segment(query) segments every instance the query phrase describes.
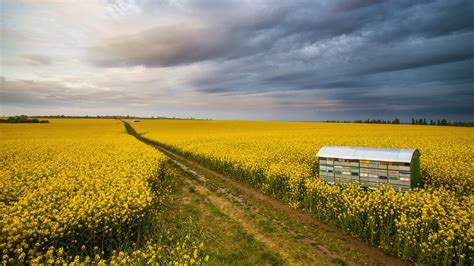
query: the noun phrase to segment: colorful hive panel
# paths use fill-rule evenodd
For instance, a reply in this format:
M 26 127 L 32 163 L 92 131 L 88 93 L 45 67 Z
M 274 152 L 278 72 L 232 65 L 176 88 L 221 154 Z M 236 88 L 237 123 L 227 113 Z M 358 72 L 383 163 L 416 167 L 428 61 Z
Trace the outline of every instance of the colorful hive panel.
M 411 162 L 408 153 L 411 152 L 419 159 L 419 151 L 412 149 L 406 149 L 402 150 L 396 149 L 374 149 L 355 147 L 342 147 L 323 147 L 318 154 L 319 160 L 320 178 L 327 182 L 334 183 L 351 183 L 358 184 L 364 187 L 375 189 L 384 184 L 390 184 L 396 191 L 406 191 L 420 183 L 418 182 L 413 182 L 412 177 L 420 177 L 411 171 Z M 321 150 L 326 149 L 324 153 L 328 153 L 327 148 L 334 148 L 335 154 L 344 158 L 332 158 L 320 156 Z M 354 157 L 357 155 L 363 156 L 363 151 L 367 151 L 371 160 L 364 158 L 358 159 Z M 378 154 L 382 154 L 383 160 L 375 160 L 374 157 Z M 349 152 L 349 155 L 344 155 L 343 151 Z M 390 153 L 393 153 L 393 158 L 390 158 Z M 328 167 L 328 162 L 332 163 Z M 396 161 L 397 159 L 402 161 Z

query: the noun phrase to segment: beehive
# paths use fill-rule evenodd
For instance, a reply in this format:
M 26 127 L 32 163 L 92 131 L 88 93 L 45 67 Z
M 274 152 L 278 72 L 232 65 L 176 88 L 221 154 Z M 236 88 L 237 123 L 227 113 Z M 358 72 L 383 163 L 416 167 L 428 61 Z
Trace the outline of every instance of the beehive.
M 331 183 L 351 183 L 358 184 L 364 187 L 375 189 L 384 184 L 390 184 L 396 191 L 405 191 L 420 185 L 420 152 L 416 149 L 399 149 L 371 148 L 348 146 L 325 146 L 320 149 L 317 155 L 319 164 L 319 175 L 322 180 Z

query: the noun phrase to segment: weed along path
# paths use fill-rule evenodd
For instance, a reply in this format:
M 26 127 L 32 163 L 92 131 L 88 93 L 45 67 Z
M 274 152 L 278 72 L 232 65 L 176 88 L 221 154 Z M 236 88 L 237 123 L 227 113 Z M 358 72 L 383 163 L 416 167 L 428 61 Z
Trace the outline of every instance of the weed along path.
M 199 224 L 203 231 L 206 249 L 210 256 L 209 263 L 214 265 L 229 264 L 279 264 L 302 265 L 405 265 L 410 263 L 402 259 L 387 255 L 378 249 L 367 244 L 343 232 L 337 228 L 324 223 L 300 210 L 293 209 L 282 202 L 266 195 L 230 177 L 221 174 L 181 156 L 161 145 L 138 135 L 128 123 L 124 122 L 128 133 L 140 140 L 156 148 L 169 157 L 170 161 L 180 177 L 182 186 L 180 196 L 183 203 L 181 207 L 193 217 Z

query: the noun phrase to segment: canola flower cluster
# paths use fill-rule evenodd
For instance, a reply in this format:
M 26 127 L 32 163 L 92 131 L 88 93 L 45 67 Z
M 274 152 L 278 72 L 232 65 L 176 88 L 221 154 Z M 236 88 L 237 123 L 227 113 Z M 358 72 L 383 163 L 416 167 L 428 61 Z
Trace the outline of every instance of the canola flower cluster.
M 5 124 L 0 126 L 1 167 L 0 174 L 0 245 L 2 264 L 85 263 L 101 264 L 115 262 L 152 261 L 163 261 L 160 255 L 175 248 L 150 239 L 144 247 L 140 242 L 149 230 L 151 218 L 159 214 L 159 207 L 169 193 L 169 187 L 159 185 L 164 174 L 165 156 L 126 133 L 122 121 L 99 119 L 52 119 L 49 124 Z M 168 255 L 167 261 L 185 261 L 185 256 L 196 261 L 202 257 L 192 257 L 199 244 L 185 243 L 171 260 Z M 174 238 L 170 235 L 166 242 L 171 244 Z M 135 250 L 129 248 L 136 245 Z
M 144 121 L 131 125 L 145 137 L 169 147 L 180 153 L 240 179 L 267 193 L 286 201 L 290 206 L 302 208 L 349 231 L 360 238 L 393 254 L 422 263 L 472 264 L 474 249 L 474 170 L 473 157 L 474 145 L 472 128 L 399 125 L 391 125 L 279 122 L 231 121 L 186 121 L 166 120 Z M 393 148 L 418 148 L 421 153 L 421 166 L 423 187 L 406 193 L 399 193 L 388 187 L 371 192 L 354 185 L 329 185 L 319 179 L 315 154 L 320 148 L 327 145 L 356 146 Z
M 160 264 L 156 262 L 165 262 L 162 264 L 171 265 L 198 265 L 209 261 L 209 255 L 203 256 L 202 251 L 204 247 L 203 243 L 198 243 L 187 240 L 183 242 L 176 242 L 174 247 L 165 246 L 157 244 L 155 241 L 149 241 L 144 248 L 127 253 L 123 252 L 113 252 L 113 255 L 110 261 L 110 264 L 115 265 L 147 265 Z M 98 264 L 100 264 L 99 260 Z

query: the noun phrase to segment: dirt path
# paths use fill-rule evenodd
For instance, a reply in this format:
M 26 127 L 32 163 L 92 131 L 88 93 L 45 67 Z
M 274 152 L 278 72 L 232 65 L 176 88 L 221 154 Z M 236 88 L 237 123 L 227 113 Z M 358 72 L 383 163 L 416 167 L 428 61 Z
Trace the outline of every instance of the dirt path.
M 223 175 L 179 155 L 138 135 L 134 135 L 140 140 L 156 148 L 169 157 L 175 166 L 188 175 L 186 183 L 229 218 L 235 221 L 257 240 L 263 244 L 266 248 L 275 252 L 289 264 L 294 265 L 300 264 L 305 265 L 341 264 L 355 265 L 366 264 L 399 265 L 406 265 L 410 262 L 385 254 L 379 250 L 301 211 L 293 209 L 282 202 L 266 195 L 230 177 Z M 129 134 L 137 134 L 129 129 Z
M 291 249 L 287 242 L 283 244 L 275 239 L 266 235 L 253 223 L 248 219 L 243 211 L 237 208 L 229 201 L 222 197 L 217 196 L 210 191 L 205 187 L 200 185 L 195 182 L 188 181 L 189 185 L 196 189 L 197 192 L 202 195 L 215 206 L 223 213 L 238 223 L 251 235 L 256 239 L 262 243 L 263 243 L 266 248 L 275 252 L 279 255 L 286 261 L 291 264 L 298 264 L 298 261 L 294 259 L 292 255 L 287 251 Z M 319 261 L 322 263 L 325 261 Z

